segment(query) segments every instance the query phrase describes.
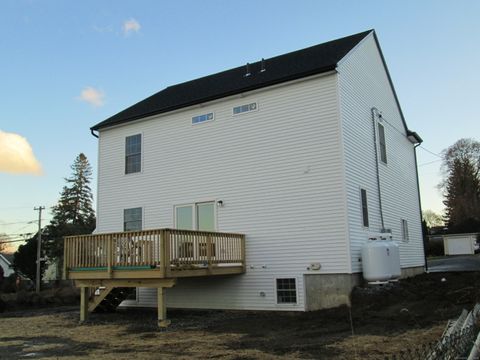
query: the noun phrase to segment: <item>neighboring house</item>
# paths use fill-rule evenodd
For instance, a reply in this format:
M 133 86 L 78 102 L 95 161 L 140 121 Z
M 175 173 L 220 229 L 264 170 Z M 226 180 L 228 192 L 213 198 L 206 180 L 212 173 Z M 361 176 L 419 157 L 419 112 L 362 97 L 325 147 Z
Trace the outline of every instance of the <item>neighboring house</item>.
M 463 234 L 448 234 L 442 235 L 445 255 L 467 255 L 474 254 L 479 251 L 479 246 L 477 242 L 477 239 L 479 235 L 478 233 L 467 233 Z
M 2 267 L 4 273 L 4 277 L 7 277 L 14 273 L 14 271 L 12 267 L 13 258 L 13 254 L 1 253 L 0 254 L 0 267 Z
M 169 87 L 92 127 L 92 133 L 99 138 L 97 234 L 145 229 L 172 228 L 226 232 L 245 234 L 246 264 L 243 274 L 212 277 L 179 278 L 173 288 L 167 290 L 166 300 L 169 307 L 194 308 L 281 310 L 306 311 L 348 303 L 350 290 L 361 281 L 361 247 L 372 233 L 390 231 L 399 245 L 403 276 L 424 272 L 424 255 L 415 151 L 415 145 L 421 142 L 420 136 L 408 130 L 374 30 L 361 33 Z M 147 288 L 139 288 L 135 300 L 123 303 L 132 306 L 157 306 L 157 294 L 164 294 Z M 178 252 L 194 252 L 192 242 Z M 80 277 L 86 272 L 79 268 L 75 276 Z
M 45 270 L 42 277 L 42 281 L 54 281 L 59 280 L 58 261 L 55 261 L 47 258 L 45 266 L 46 266 Z

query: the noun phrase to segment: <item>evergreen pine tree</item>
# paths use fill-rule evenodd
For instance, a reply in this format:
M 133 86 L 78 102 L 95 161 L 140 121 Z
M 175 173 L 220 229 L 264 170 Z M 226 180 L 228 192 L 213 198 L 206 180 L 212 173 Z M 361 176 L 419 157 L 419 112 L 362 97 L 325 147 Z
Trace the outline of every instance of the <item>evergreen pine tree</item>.
M 47 227 L 45 233 L 45 248 L 48 257 L 62 261 L 63 253 L 63 237 L 68 235 L 87 234 L 91 233 L 95 228 L 95 215 L 92 204 L 93 200 L 90 184 L 92 173 L 91 167 L 85 155 L 81 153 L 76 158 L 72 166 L 72 175 L 64 180 L 68 183 L 63 187 L 58 204 L 52 207 L 53 218 Z
M 444 151 L 443 156 L 443 165 L 446 172 L 446 179 L 442 185 L 444 190 L 444 203 L 446 207 L 445 214 L 447 224 L 450 232 L 473 232 L 480 231 L 480 143 L 470 139 L 461 139 Z

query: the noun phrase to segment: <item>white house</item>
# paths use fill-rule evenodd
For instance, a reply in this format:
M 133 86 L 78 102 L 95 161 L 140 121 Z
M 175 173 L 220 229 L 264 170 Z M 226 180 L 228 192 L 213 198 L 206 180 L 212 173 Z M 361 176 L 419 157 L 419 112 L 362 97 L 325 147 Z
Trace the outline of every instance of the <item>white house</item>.
M 446 234 L 442 236 L 443 238 L 444 249 L 445 255 L 473 255 L 478 248 L 477 240 L 479 233 L 466 233 L 464 234 Z
M 245 234 L 246 266 L 243 274 L 208 277 L 180 278 L 165 296 L 168 307 L 307 311 L 347 303 L 350 289 L 361 280 L 361 248 L 370 234 L 389 230 L 400 247 L 402 273 L 406 276 L 422 273 L 425 265 L 420 215 L 415 149 L 422 139 L 407 128 L 376 34 L 371 30 L 169 87 L 92 127 L 92 132 L 99 140 L 97 234 L 145 229 L 172 228 L 240 233 Z M 157 306 L 156 291 L 140 287 L 134 299 L 123 303 L 130 306 Z
M 0 267 L 3 269 L 4 277 L 7 277 L 14 273 L 14 271 L 12 267 L 13 256 L 11 254 L 1 253 L 0 254 Z

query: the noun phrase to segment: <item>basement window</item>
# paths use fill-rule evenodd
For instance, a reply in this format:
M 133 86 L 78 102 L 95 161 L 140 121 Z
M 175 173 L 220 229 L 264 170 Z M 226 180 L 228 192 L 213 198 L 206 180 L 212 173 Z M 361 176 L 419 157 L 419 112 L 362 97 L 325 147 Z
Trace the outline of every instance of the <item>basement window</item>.
M 233 114 L 235 115 L 243 113 L 257 110 L 257 104 L 255 101 L 254 103 L 246 104 L 238 106 L 233 108 Z
M 296 278 L 277 278 L 276 281 L 277 303 L 280 304 L 297 304 Z
M 214 120 L 214 116 L 213 112 L 211 113 L 209 113 L 192 117 L 192 125 Z

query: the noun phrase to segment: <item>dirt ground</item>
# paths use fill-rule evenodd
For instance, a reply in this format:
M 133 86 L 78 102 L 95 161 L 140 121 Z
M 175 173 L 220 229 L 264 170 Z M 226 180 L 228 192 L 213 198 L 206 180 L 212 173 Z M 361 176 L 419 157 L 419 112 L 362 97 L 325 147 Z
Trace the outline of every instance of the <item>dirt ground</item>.
M 8 311 L 0 315 L 0 359 L 32 358 L 36 359 L 244 359 L 381 359 L 406 348 L 437 340 L 444 330 L 447 320 L 458 317 L 463 308 L 470 309 L 480 300 L 480 273 L 427 274 L 386 286 L 358 288 L 352 293 L 352 308 L 345 307 L 308 313 L 295 313 L 228 311 L 168 311 L 172 324 L 165 332 L 156 329 L 156 314 L 153 309 L 120 311 L 112 314 L 92 314 L 86 324 L 78 325 L 78 307 L 61 306 L 28 310 Z

